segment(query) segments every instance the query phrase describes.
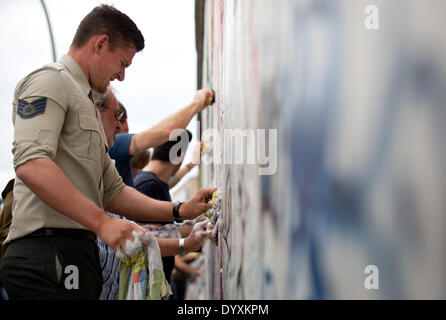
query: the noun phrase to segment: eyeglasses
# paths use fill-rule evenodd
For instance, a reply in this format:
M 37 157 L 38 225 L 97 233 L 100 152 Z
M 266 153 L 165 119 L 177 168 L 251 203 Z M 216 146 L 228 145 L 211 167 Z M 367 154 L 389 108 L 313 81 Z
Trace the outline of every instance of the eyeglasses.
M 102 102 L 100 105 L 101 108 L 108 109 L 114 111 L 114 115 L 117 121 L 122 122 L 126 119 L 124 119 L 125 115 L 125 111 L 123 110 L 116 109 L 105 106 Z

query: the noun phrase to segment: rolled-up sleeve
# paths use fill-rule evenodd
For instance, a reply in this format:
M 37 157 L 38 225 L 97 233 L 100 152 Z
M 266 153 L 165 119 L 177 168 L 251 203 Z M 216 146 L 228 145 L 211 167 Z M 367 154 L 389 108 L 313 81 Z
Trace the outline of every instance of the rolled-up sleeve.
M 15 124 L 13 147 L 13 161 L 15 169 L 28 161 L 39 158 L 46 158 L 55 160 L 58 144 L 59 136 L 63 126 L 65 118 L 65 111 L 61 106 L 51 99 L 44 97 L 32 97 L 20 100 L 30 102 L 42 99 L 46 103 L 43 110 L 34 116 L 28 117 L 24 117 L 18 113 L 17 101 L 14 106 L 15 118 Z

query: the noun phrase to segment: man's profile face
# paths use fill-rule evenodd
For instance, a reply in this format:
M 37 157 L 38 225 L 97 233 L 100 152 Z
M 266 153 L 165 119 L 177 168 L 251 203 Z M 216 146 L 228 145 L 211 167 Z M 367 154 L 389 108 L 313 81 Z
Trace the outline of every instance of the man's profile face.
M 116 98 L 113 93 L 109 92 L 104 102 L 104 106 L 108 108 L 100 111 L 101 119 L 105 134 L 107 139 L 108 146 L 110 149 L 113 145 L 116 138 L 116 134 L 120 132 L 121 128 L 121 124 L 117 119 L 117 112 L 119 109 L 118 102 Z
M 114 50 L 110 50 L 110 45 L 107 40 L 102 46 L 97 55 L 97 62 L 92 67 L 92 71 L 90 75 L 90 84 L 94 90 L 101 93 L 105 93 L 110 83 L 115 80 L 123 81 L 125 77 L 125 69 L 130 66 L 137 50 L 132 46 L 121 47 L 117 46 Z

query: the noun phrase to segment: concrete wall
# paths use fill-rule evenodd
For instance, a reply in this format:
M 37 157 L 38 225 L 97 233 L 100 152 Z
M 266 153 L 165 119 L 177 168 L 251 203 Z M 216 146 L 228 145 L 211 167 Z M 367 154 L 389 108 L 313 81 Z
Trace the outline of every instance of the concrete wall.
M 201 175 L 203 186 L 217 186 L 226 193 L 218 245 L 208 243 L 204 248 L 207 266 L 205 297 L 212 299 L 301 299 L 446 298 L 446 283 L 443 274 L 446 269 L 446 176 L 444 168 L 446 161 L 446 44 L 444 40 L 446 4 L 443 0 L 395 0 L 391 1 L 335 0 L 206 0 L 197 2 L 200 6 L 202 34 L 201 86 L 215 88 L 217 95 L 216 105 L 201 114 L 201 128 L 204 133 L 214 128 L 213 136 L 206 137 L 212 150 L 203 160 Z M 225 164 L 224 160 L 234 149 L 235 143 L 224 137 L 225 129 L 266 129 L 267 149 L 277 147 L 277 170 L 274 172 L 274 155 L 269 154 L 269 170 L 265 162 L 268 151 L 258 149 L 261 136 L 249 137 L 244 153 L 257 152 L 254 164 Z M 379 10 L 379 30 L 369 30 L 364 26 L 367 5 L 376 5 Z M 371 274 L 380 289 L 366 290 Z M 277 144 L 273 132 L 268 129 L 277 129 Z M 368 265 L 376 266 L 369 275 Z M 272 174 L 262 175 L 262 168 Z

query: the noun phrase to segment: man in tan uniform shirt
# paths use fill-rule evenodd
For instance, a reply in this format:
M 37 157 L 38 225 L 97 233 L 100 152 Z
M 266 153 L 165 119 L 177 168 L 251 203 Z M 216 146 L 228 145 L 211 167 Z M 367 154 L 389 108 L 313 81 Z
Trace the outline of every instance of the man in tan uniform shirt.
M 138 220 L 172 221 L 174 216 L 186 219 L 192 219 L 209 209 L 207 202 L 215 189 L 201 189 L 190 201 L 175 207 L 171 203 L 155 201 L 124 185 L 107 153 L 107 142 L 98 112 L 91 100 L 92 89 L 104 93 L 112 80 L 124 81 L 125 69 L 130 65 L 135 54 L 144 48 L 144 38 L 131 19 L 111 6 L 103 5 L 96 8 L 82 20 L 69 51 L 59 62 L 36 70 L 19 82 L 16 88 L 13 104 L 13 120 L 15 128 L 13 150 L 16 179 L 14 190 L 13 219 L 7 241 L 8 246 L 0 268 L 1 280 L 10 298 L 14 299 L 51 298 L 97 299 L 102 284 L 94 233 L 111 247 L 116 248 L 128 239 L 133 240 L 132 231 L 144 231 L 131 221 L 111 218 L 105 214 L 104 209 Z

